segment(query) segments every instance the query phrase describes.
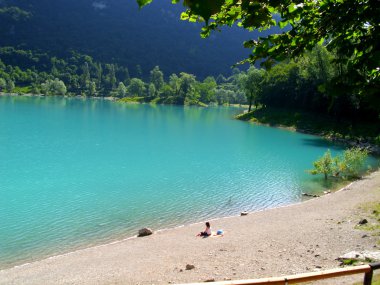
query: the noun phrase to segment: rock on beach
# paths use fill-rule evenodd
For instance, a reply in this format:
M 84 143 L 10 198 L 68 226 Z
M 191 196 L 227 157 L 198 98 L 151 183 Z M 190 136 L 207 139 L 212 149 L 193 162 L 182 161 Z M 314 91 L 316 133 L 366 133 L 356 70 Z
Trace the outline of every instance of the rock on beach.
M 138 233 L 138 237 L 142 237 L 147 236 L 153 234 L 153 231 L 149 228 L 143 228 L 139 230 Z

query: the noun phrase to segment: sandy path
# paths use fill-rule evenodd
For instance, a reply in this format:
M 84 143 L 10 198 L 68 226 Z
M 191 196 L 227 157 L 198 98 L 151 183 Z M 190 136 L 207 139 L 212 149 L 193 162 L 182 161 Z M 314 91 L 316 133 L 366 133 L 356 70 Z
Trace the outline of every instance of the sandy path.
M 132 239 L 87 249 L 0 271 L 0 284 L 161 284 L 204 281 L 210 279 L 220 280 L 229 279 L 246 279 L 294 274 L 337 267 L 339 263 L 334 259 L 340 255 L 353 250 L 374 250 L 377 239 L 371 236 L 363 238 L 364 234 L 369 234 L 354 228 L 361 217 L 366 217 L 365 213 L 358 209 L 360 205 L 380 200 L 380 172 L 376 172 L 362 180 L 355 182 L 345 190 L 291 206 L 252 213 L 247 216 L 219 219 L 211 222 L 214 230 L 222 228 L 226 233 L 224 237 L 196 238 L 194 234 L 203 229 L 203 223 L 160 232 L 148 237 Z M 186 264 L 196 265 L 194 270 L 185 270 Z

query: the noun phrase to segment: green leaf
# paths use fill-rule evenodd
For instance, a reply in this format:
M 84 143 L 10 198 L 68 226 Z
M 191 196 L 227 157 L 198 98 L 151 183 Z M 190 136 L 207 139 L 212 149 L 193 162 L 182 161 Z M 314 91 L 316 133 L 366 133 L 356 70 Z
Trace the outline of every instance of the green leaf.
M 276 9 L 274 7 L 270 6 L 268 7 L 268 11 L 272 14 L 276 12 Z
M 289 24 L 289 21 L 282 21 L 278 22 L 279 27 L 282 29 Z
M 144 6 L 149 4 L 154 0 L 137 0 L 137 2 L 140 8 L 144 7 Z
M 254 40 L 247 40 L 249 41 L 245 41 L 243 44 L 244 48 L 253 48 L 257 42 Z
M 297 8 L 297 7 L 293 2 L 292 4 L 288 6 L 288 9 L 289 13 L 290 13 L 294 12 Z
M 188 20 L 190 21 L 188 22 L 193 22 L 193 23 L 197 22 L 197 21 L 199 17 L 195 15 L 192 15 Z
M 187 12 L 182 12 L 180 16 L 180 19 L 183 20 L 187 20 L 191 17 L 189 17 L 189 13 L 186 11 Z
M 184 0 L 184 4 L 190 8 L 191 12 L 204 18 L 207 23 L 210 18 L 211 16 L 219 12 L 220 12 L 221 8 L 224 3 L 224 0 Z

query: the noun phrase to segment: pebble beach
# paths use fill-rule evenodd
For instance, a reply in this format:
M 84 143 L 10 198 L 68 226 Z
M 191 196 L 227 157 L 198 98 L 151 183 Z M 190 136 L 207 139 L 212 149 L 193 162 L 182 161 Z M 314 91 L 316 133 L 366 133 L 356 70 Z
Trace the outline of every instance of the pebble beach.
M 223 229 L 225 235 L 205 238 L 196 237 L 196 233 L 204 229 L 203 222 L 167 230 L 157 231 L 152 235 L 139 238 L 131 238 L 104 245 L 88 248 L 11 268 L 0 271 L 0 284 L 167 284 L 246 279 L 290 275 L 339 267 L 338 257 L 350 251 L 377 250 L 378 238 L 358 226 L 358 222 L 364 218 L 370 219 L 367 207 L 380 199 L 380 171 L 367 176 L 334 193 L 307 200 L 298 204 L 251 213 L 247 215 L 210 220 L 213 231 Z M 341 279 L 335 284 L 345 284 Z M 352 280 L 348 279 L 347 284 L 352 284 Z

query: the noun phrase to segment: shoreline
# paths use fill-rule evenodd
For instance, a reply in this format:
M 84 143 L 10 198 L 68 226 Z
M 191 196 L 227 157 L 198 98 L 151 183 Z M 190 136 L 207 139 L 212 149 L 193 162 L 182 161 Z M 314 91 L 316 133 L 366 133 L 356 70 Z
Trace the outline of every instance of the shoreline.
M 49 95 L 41 94 L 21 93 L 8 93 L 0 92 L 0 96 L 4 96 L 4 97 L 8 96 L 9 97 L 30 97 L 47 98 L 51 97 L 56 98 L 67 98 L 86 99 L 93 99 L 100 100 L 100 99 L 108 101 L 113 101 L 117 102 L 115 101 L 119 100 L 111 96 L 103 96 L 105 97 L 94 96 L 88 97 L 80 95 L 71 96 L 65 95 Z
M 90 249 L 94 249 L 111 245 L 124 242 L 132 239 L 139 238 L 137 234 L 135 235 L 117 238 L 110 238 L 110 240 L 103 243 L 95 244 L 84 245 L 73 249 L 66 252 L 49 255 L 46 255 L 40 258 L 36 257 L 34 260 L 22 262 L 12 265 L 0 268 L 0 272 L 6 270 L 27 266 L 27 265 L 46 260 L 53 259 L 57 257 L 65 256 L 73 254 Z M 324 195 L 326 195 L 344 190 L 348 186 L 345 186 L 340 189 L 326 193 L 320 193 L 323 195 L 317 196 L 306 196 L 301 198 L 302 200 L 297 202 L 270 208 L 266 208 L 249 212 L 247 213 L 252 214 L 262 212 L 289 207 L 300 204 L 305 203 L 314 199 L 322 197 Z M 190 227 L 197 225 L 201 225 L 202 228 L 205 221 L 198 221 L 196 222 L 191 222 L 171 227 L 163 228 L 158 229 L 154 230 L 154 234 L 174 230 L 179 228 Z M 237 214 L 236 215 L 224 216 L 211 218 L 207 221 L 213 222 L 225 219 L 234 218 L 242 216 Z M 353 182 L 349 183 L 352 184 Z
M 193 236 L 198 230 L 202 230 L 202 222 L 193 223 L 172 228 L 157 230 L 154 235 L 142 238 L 130 237 L 108 243 L 74 251 L 6 269 L 0 270 L 0 284 L 31 284 L 46 283 L 65 284 L 71 282 L 75 284 L 103 284 L 107 283 L 124 284 L 165 284 L 169 281 L 177 282 L 198 282 L 204 280 L 211 274 L 215 280 L 223 280 L 228 277 L 219 278 L 215 272 L 223 270 L 229 278 L 238 279 L 275 276 L 306 272 L 305 261 L 298 264 L 297 260 L 308 254 L 307 250 L 301 255 L 292 253 L 292 247 L 284 241 L 287 240 L 295 246 L 302 242 L 318 243 L 312 247 L 313 254 L 324 247 L 323 242 L 313 237 L 310 241 L 307 234 L 297 238 L 297 231 L 284 233 L 283 240 L 275 235 L 264 238 L 266 233 L 277 232 L 276 226 L 282 229 L 287 228 L 272 217 L 284 219 L 284 223 L 299 227 L 299 231 L 316 226 L 308 220 L 299 225 L 290 219 L 287 213 L 292 212 L 299 219 L 311 214 L 309 208 L 313 209 L 317 206 L 316 212 L 312 215 L 317 221 L 322 219 L 326 212 L 334 210 L 330 206 L 335 206 L 349 212 L 349 216 L 356 212 L 358 203 L 352 200 L 354 195 L 365 202 L 380 201 L 380 171 L 377 171 L 340 189 L 333 193 L 321 197 L 279 207 L 250 212 L 248 216 L 229 216 L 210 220 L 212 225 L 225 229 L 225 236 L 220 238 L 197 239 Z M 340 215 L 329 216 L 316 233 L 321 232 L 328 234 L 326 222 L 335 227 L 350 228 L 344 239 L 352 240 L 351 234 L 355 232 L 356 240 L 350 243 L 354 251 L 361 241 L 363 249 L 372 249 L 376 243 L 377 237 L 362 238 L 363 232 L 354 228 L 354 224 L 348 220 L 331 223 L 331 219 L 341 219 Z M 265 252 L 271 251 L 273 246 L 275 250 L 271 256 L 262 256 L 264 265 L 255 269 L 252 274 L 251 270 L 239 271 L 240 267 L 246 269 L 245 261 L 240 265 L 239 256 L 248 254 L 254 256 L 261 255 Z M 336 255 L 333 259 L 329 258 L 319 260 L 322 265 L 313 269 L 319 268 L 323 269 L 337 267 Z M 317 259 L 334 250 L 332 241 L 325 244 L 325 253 L 316 254 L 310 260 Z M 347 200 L 341 200 L 342 204 L 347 204 L 349 200 L 355 204 L 355 208 L 348 208 L 343 205 L 336 205 L 330 201 L 341 201 L 339 196 L 345 196 Z M 156 271 L 152 268 L 141 264 L 152 263 L 152 259 L 160 269 L 169 266 L 170 270 L 166 269 L 163 277 L 161 270 Z M 257 243 L 252 243 L 251 247 L 263 244 L 260 249 L 251 249 L 246 247 L 251 237 L 257 239 Z M 263 219 L 266 223 L 261 231 L 253 230 L 256 222 Z M 218 256 L 226 253 L 232 253 L 230 258 L 218 260 Z M 187 263 L 196 265 L 196 270 L 184 270 Z M 239 229 L 251 232 L 243 240 Z M 283 271 L 274 268 L 267 272 L 273 262 Z M 80 269 L 74 277 L 69 269 L 77 270 L 76 266 Z M 324 211 L 317 207 L 326 207 L 326 200 L 330 207 Z M 212 259 L 211 266 L 208 260 L 210 250 Z M 82 269 L 87 272 L 84 276 L 79 276 Z M 290 261 L 295 258 L 296 270 Z M 288 270 L 284 269 L 284 263 L 292 269 Z M 268 216 L 270 221 L 277 225 L 268 224 Z M 127 252 L 133 258 L 129 261 Z M 283 259 L 290 252 L 289 259 Z M 120 273 L 113 277 L 112 272 Z M 313 266 L 306 265 L 311 271 Z M 254 264 L 261 264 L 256 259 Z M 342 246 L 340 241 L 336 247 Z M 153 253 L 153 257 L 149 255 L 149 251 Z M 160 259 L 169 259 L 165 262 Z M 235 235 L 236 230 L 240 234 Z M 303 245 L 303 249 L 308 247 Z
M 359 141 L 359 142 L 354 139 L 346 139 L 328 136 L 327 136 L 322 133 L 315 132 L 306 130 L 307 129 L 298 129 L 294 127 L 286 126 L 287 125 L 278 124 L 270 125 L 272 124 L 258 122 L 244 121 L 252 124 L 263 125 L 261 126 L 271 127 L 288 131 L 293 132 L 304 134 L 317 136 L 326 140 L 332 143 L 343 146 L 344 147 L 357 147 L 361 148 L 368 149 L 370 154 L 376 157 L 380 157 L 380 147 L 372 143 L 365 142 L 363 143 Z
M 347 138 L 341 137 L 337 131 L 335 134 L 326 134 L 326 128 L 322 131 L 317 130 L 312 127 L 307 128 L 303 127 L 299 127 L 292 125 L 287 125 L 283 123 L 274 123 L 268 122 L 266 123 L 259 120 L 261 119 L 253 116 L 254 110 L 249 113 L 244 111 L 244 112 L 235 116 L 235 119 L 249 123 L 254 124 L 281 129 L 293 132 L 296 132 L 304 134 L 313 135 L 320 137 L 332 143 L 346 147 L 356 147 L 363 148 L 368 150 L 370 154 L 377 157 L 380 156 L 380 145 L 378 145 L 369 139 L 361 137 L 353 137 Z M 374 137 L 371 138 L 374 139 Z
M 94 249 L 111 245 L 124 242 L 132 239 L 139 238 L 137 234 L 136 235 L 121 237 L 110 237 L 109 240 L 102 243 L 97 244 L 96 242 L 70 249 L 66 252 L 58 253 L 50 255 L 48 254 L 41 254 L 41 257 L 37 257 L 31 261 L 19 262 L 21 263 L 15 262 L 15 265 L 6 266 L 2 268 L 0 266 L 0 271 L 21 267 L 38 262 L 55 258 L 57 257 L 66 256 L 90 249 Z M 321 191 L 314 194 L 306 195 L 303 191 L 299 201 L 293 203 L 251 211 L 247 213 L 252 214 L 290 207 L 308 202 L 322 197 L 326 195 L 333 194 L 345 190 L 358 180 L 349 182 L 349 180 L 342 184 L 345 185 L 338 188 L 333 188 L 328 191 Z M 206 221 L 197 221 L 182 224 L 170 227 L 162 228 L 155 230 L 154 229 L 154 233 L 159 233 L 174 230 L 179 228 L 190 227 L 197 225 L 203 225 Z M 235 215 L 223 216 L 211 218 L 208 221 L 212 222 L 227 219 L 240 217 L 242 215 L 236 214 Z M 370 173 L 380 172 L 379 169 Z

